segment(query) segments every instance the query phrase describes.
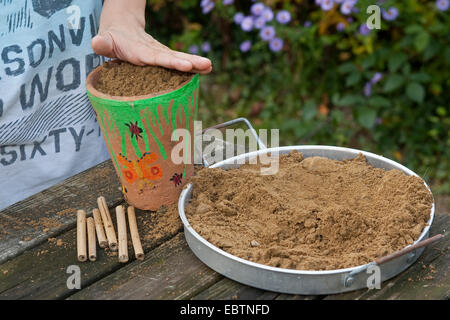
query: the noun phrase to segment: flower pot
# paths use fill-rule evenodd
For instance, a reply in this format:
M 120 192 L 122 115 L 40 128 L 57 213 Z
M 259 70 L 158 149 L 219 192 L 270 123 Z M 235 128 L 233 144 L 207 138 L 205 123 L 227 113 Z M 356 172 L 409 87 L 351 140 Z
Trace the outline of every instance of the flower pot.
M 187 81 L 180 85 L 177 89 L 143 96 L 132 96 L 128 97 L 107 95 L 95 89 L 102 67 L 102 65 L 89 74 L 86 81 L 87 93 L 94 109 L 114 166 L 121 183 L 125 200 L 131 205 L 144 210 L 156 210 L 163 205 L 168 205 L 176 202 L 183 187 L 188 179 L 193 173 L 193 127 L 197 109 L 199 78 L 198 74 L 194 75 Z M 180 141 L 172 141 L 171 137 L 174 129 L 185 129 L 190 135 L 174 134 Z M 177 146 L 174 152 L 178 157 L 172 157 L 172 151 Z

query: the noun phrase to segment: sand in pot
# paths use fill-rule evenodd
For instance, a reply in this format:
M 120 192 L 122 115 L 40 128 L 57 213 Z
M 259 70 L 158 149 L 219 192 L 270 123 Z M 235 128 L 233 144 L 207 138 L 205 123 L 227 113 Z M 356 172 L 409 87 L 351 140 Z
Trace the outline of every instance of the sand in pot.
M 159 67 L 151 66 L 142 67 L 119 61 L 114 61 L 105 64 L 93 71 L 88 77 L 86 85 L 89 98 L 94 109 L 114 166 L 122 184 L 124 196 L 128 203 L 138 208 L 146 210 L 157 210 L 160 206 L 175 203 L 183 187 L 193 172 L 193 125 L 197 111 L 199 75 L 184 73 Z M 171 141 L 172 132 L 176 129 L 184 129 L 189 135 L 177 134 L 178 141 Z M 171 157 L 172 151 L 176 145 L 181 163 Z
M 192 179 L 194 183 L 194 196 L 186 210 L 188 221 L 199 234 L 211 243 L 232 254 L 247 260 L 276 267 L 304 270 L 326 270 L 346 268 L 364 264 L 403 248 L 418 238 L 430 217 L 432 196 L 420 178 L 406 175 L 398 170 L 385 170 L 372 167 L 361 154 L 353 160 L 338 161 L 320 157 L 303 158 L 301 153 L 293 152 L 280 157 L 280 169 L 276 175 L 261 175 L 259 165 L 245 165 L 238 169 L 223 170 L 219 168 L 201 170 Z

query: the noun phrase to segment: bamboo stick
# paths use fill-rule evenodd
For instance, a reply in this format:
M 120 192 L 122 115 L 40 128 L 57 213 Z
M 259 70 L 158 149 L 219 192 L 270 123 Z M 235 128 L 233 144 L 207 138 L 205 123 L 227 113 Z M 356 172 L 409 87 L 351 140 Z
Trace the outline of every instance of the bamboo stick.
M 96 253 L 96 246 L 95 223 L 93 218 L 89 217 L 88 219 L 87 217 L 87 228 L 88 242 L 88 246 L 89 260 L 92 261 L 96 261 L 97 254 Z
M 77 255 L 79 262 L 83 262 L 87 260 L 86 245 L 86 212 L 83 210 L 78 210 L 77 213 Z
M 132 241 L 136 259 L 141 260 L 145 259 L 144 258 L 144 253 L 140 239 L 138 231 L 135 213 L 135 209 L 133 206 L 129 206 L 127 210 L 128 212 L 128 220 L 130 231 Z
M 116 214 L 118 231 L 119 247 L 119 261 L 123 263 L 127 262 L 129 258 L 128 257 L 127 231 L 125 214 L 124 209 L 122 205 L 120 205 L 116 207 Z
M 105 235 L 104 230 L 103 224 L 101 216 L 99 209 L 95 208 L 93 211 L 93 216 L 95 224 L 96 234 L 97 232 L 97 237 L 100 248 L 105 248 L 108 246 L 108 242 Z
M 117 251 L 117 240 L 116 235 L 110 213 L 108 207 L 106 203 L 106 199 L 102 196 L 100 196 L 97 201 L 99 209 L 104 225 L 107 238 L 109 247 L 112 251 Z

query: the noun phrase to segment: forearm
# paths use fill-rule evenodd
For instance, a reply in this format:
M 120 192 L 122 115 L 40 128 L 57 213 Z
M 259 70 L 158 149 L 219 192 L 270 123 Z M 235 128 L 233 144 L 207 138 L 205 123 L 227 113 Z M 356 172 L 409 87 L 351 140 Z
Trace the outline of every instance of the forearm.
M 102 32 L 102 30 L 124 23 L 135 23 L 144 29 L 145 25 L 145 12 L 146 0 L 105 0 L 101 14 L 99 32 Z
M 188 72 L 201 73 L 209 73 L 212 68 L 210 60 L 202 57 L 191 55 L 181 52 L 174 51 L 160 43 L 151 36 L 145 32 L 145 12 L 146 0 L 105 0 L 101 14 L 99 30 L 97 36 L 94 37 L 91 42 L 94 52 L 107 57 L 120 59 L 138 65 L 156 65 Z

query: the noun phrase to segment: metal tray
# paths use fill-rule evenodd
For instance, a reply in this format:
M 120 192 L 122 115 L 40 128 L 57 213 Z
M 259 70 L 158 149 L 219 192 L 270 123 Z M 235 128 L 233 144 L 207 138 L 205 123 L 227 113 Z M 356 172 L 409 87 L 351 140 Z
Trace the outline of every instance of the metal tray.
M 434 200 L 430 213 L 430 219 L 417 240 L 412 244 L 391 257 L 383 260 L 349 268 L 323 271 L 298 270 L 279 268 L 256 263 L 234 256 L 218 248 L 199 235 L 190 224 L 185 214 L 185 208 L 192 196 L 193 185 L 189 184 L 181 193 L 178 204 L 179 215 L 184 225 L 185 238 L 190 248 L 199 259 L 215 271 L 231 279 L 247 285 L 266 290 L 284 293 L 312 295 L 320 295 L 347 292 L 367 287 L 367 279 L 373 274 L 367 272 L 369 267 L 377 264 L 380 269 L 381 282 L 387 280 L 402 272 L 414 263 L 422 253 L 425 245 L 432 241 L 427 240 L 430 228 L 434 218 L 435 207 Z M 209 166 L 213 168 L 221 168 L 226 169 L 239 167 L 238 163 L 242 163 L 242 157 L 247 160 L 260 154 L 277 151 L 281 154 L 285 154 L 295 150 L 301 152 L 305 158 L 315 156 L 319 156 L 337 160 L 341 160 L 355 158 L 359 153 L 363 154 L 372 166 L 388 170 L 397 169 L 408 175 L 419 176 L 407 168 L 391 160 L 372 153 L 354 149 L 330 146 L 289 146 L 264 149 L 236 156 Z M 239 120 L 247 123 L 251 127 L 248 121 Z M 424 182 L 427 188 L 431 191 L 428 185 Z

